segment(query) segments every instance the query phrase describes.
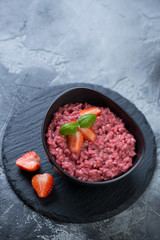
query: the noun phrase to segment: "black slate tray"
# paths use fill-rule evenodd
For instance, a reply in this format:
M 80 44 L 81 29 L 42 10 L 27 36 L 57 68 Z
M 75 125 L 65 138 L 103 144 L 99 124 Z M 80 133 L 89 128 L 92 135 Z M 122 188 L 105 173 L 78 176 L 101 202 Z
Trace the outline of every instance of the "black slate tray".
M 2 148 L 3 161 L 7 177 L 11 185 L 16 193 L 20 198 L 25 203 L 31 208 L 47 217 L 60 221 L 81 223 L 99 221 L 113 216 L 126 209 L 137 200 L 140 195 L 144 192 L 152 177 L 156 163 L 156 148 L 154 135 L 148 123 L 142 113 L 130 102 L 115 92 L 97 85 L 85 84 L 67 84 L 58 86 L 45 90 L 42 95 L 38 95 L 24 104 L 17 106 L 20 110 L 13 115 L 6 129 L 3 141 Z M 128 177 L 118 183 L 113 183 L 109 186 L 97 187 L 85 187 L 71 182 L 56 172 L 48 160 L 44 152 L 41 139 L 41 128 L 43 120 L 48 108 L 55 98 L 64 91 L 74 87 L 87 87 L 100 92 L 106 95 L 124 109 L 135 121 L 139 126 L 144 136 L 146 148 L 143 159 L 136 170 Z M 54 176 L 54 188 L 51 194 L 45 199 L 39 199 L 31 185 L 31 177 L 37 173 L 45 173 L 46 171 Z M 15 160 L 25 152 L 29 151 L 33 150 L 37 152 L 41 158 L 41 168 L 35 173 L 30 173 L 20 170 L 15 164 Z

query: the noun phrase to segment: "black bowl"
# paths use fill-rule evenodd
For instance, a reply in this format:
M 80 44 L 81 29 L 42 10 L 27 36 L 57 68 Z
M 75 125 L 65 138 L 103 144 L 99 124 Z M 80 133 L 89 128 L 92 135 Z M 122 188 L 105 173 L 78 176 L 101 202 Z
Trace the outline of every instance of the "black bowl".
M 54 100 L 46 114 L 43 124 L 42 129 L 42 140 L 44 148 L 44 149 L 49 160 L 54 167 L 57 171 L 65 176 L 70 180 L 74 182 L 88 186 L 95 186 L 104 185 L 118 181 L 127 176 L 133 171 L 137 168 L 143 156 L 143 155 L 145 148 L 144 138 L 142 133 L 138 126 L 132 118 L 132 117 L 127 114 L 124 109 L 123 109 L 110 99 L 104 95 L 96 91 L 86 88 L 74 88 L 64 92 Z M 128 131 L 133 135 L 136 140 L 136 155 L 133 159 L 133 166 L 125 173 L 121 175 L 110 180 L 98 182 L 89 182 L 81 180 L 78 179 L 72 176 L 67 173 L 62 169 L 57 164 L 50 154 L 47 147 L 47 141 L 46 137 L 47 129 L 53 117 L 53 113 L 57 111 L 59 108 L 67 103 L 75 103 L 78 102 L 84 103 L 86 102 L 95 106 L 105 107 L 109 107 L 113 113 L 123 120 Z

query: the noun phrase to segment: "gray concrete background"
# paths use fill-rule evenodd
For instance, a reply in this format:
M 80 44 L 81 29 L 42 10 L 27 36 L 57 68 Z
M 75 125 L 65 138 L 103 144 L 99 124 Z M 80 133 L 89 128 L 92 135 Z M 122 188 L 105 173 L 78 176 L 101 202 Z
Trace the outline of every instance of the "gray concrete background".
M 117 0 L 58 0 L 47 0 L 43 1 L 37 0 L 28 1 L 18 0 L 0 0 L 0 129 L 0 140 L 1 144 L 7 123 L 15 110 L 17 102 L 25 103 L 28 99 L 43 91 L 47 87 L 65 83 L 80 82 L 94 83 L 113 89 L 134 103 L 146 117 L 156 136 L 158 160 L 157 167 L 153 179 L 145 192 L 129 209 L 110 219 L 89 224 L 62 224 L 48 219 L 31 210 L 19 200 L 7 182 L 1 158 L 0 159 L 0 194 L 1 198 L 0 211 L 0 240 L 8 239 L 77 240 L 113 240 L 126 239 L 139 240 L 160 239 L 160 130 L 160 0 L 153 0 Z

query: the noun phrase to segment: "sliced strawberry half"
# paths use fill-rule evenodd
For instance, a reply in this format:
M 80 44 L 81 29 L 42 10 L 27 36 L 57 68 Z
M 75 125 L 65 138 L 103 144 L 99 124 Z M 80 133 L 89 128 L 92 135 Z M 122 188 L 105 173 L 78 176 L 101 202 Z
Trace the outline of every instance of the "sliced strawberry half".
M 75 153 L 79 151 L 83 143 L 83 136 L 81 132 L 79 131 L 78 130 L 75 134 L 71 135 L 68 136 L 68 144 L 69 148 L 71 151 L 71 152 Z
M 87 141 L 95 142 L 96 138 L 96 134 L 92 128 L 90 127 L 88 128 L 79 128 L 79 130 L 83 135 L 84 139 L 89 140 Z
M 53 188 L 53 185 L 54 181 L 52 175 L 48 174 L 50 173 L 45 173 L 43 174 L 36 174 L 32 179 L 32 185 L 35 190 L 40 198 L 44 198 L 48 196 L 51 192 Z
M 103 111 L 99 108 L 97 107 L 89 107 L 91 108 L 87 108 L 80 111 L 80 115 L 89 114 L 95 114 L 96 116 L 101 115 L 99 114 Z
M 36 152 L 32 151 L 26 153 L 16 160 L 16 165 L 20 168 L 24 170 L 32 172 L 37 170 L 38 168 L 39 170 L 40 164 L 40 158 L 37 154 Z

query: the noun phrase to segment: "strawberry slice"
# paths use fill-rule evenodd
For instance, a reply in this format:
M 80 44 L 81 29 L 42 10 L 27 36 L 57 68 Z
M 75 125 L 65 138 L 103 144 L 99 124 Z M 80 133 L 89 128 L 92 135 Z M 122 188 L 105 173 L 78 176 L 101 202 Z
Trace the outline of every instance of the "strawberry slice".
M 26 171 L 28 171 L 32 172 L 37 170 L 38 168 L 39 170 L 40 164 L 40 157 L 33 151 L 28 152 L 26 153 L 16 160 L 16 165 L 20 168 Z
M 32 179 L 32 185 L 35 190 L 40 198 L 44 198 L 48 196 L 51 192 L 53 188 L 53 181 L 54 183 L 52 175 L 49 174 L 49 173 L 46 173 L 42 174 L 36 174 Z
M 79 128 L 79 130 L 83 135 L 84 139 L 89 140 L 87 141 L 95 142 L 96 138 L 96 134 L 92 128 L 90 127 L 88 128 Z
M 71 151 L 71 152 L 75 153 L 79 151 L 83 143 L 83 136 L 81 132 L 79 131 L 78 130 L 75 134 L 71 135 L 68 136 L 68 144 L 69 148 Z
M 101 115 L 99 114 L 103 111 L 99 108 L 97 107 L 89 107 L 91 108 L 87 108 L 80 111 L 80 115 L 89 114 L 95 114 L 96 116 Z

